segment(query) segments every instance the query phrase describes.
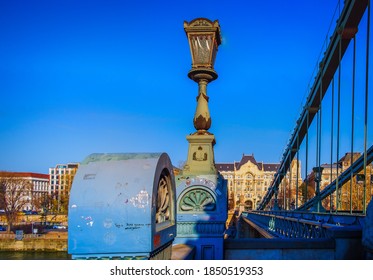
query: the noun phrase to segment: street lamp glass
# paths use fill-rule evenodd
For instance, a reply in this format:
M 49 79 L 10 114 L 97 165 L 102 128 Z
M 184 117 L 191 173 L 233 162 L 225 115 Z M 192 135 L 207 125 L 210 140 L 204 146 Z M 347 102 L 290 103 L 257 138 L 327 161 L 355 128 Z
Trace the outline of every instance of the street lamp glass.
M 320 182 L 321 180 L 322 173 L 324 168 L 322 167 L 315 167 L 314 166 L 313 171 L 315 175 L 315 181 L 316 181 Z
M 192 59 L 192 68 L 207 68 L 212 69 L 214 65 L 216 54 L 219 45 L 221 44 L 220 29 L 218 21 L 213 22 L 207 19 L 203 18 L 197 18 L 189 23 L 184 21 L 184 28 L 188 38 Z
M 216 43 L 213 36 L 213 33 L 207 34 L 201 34 L 196 33 L 192 34 L 188 34 L 190 45 L 192 57 L 192 68 L 204 67 L 209 68 L 213 68 L 215 58 L 217 49 Z

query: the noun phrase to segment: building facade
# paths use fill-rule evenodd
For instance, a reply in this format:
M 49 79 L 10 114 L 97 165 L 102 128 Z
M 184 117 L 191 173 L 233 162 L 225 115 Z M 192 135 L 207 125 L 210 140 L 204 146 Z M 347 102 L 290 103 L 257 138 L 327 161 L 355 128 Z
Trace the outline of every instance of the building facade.
M 243 211 L 254 209 L 263 198 L 271 184 L 277 171 L 279 164 L 275 163 L 271 163 L 257 162 L 253 154 L 248 156 L 244 154 L 239 162 L 227 163 L 217 163 L 216 168 L 228 182 L 228 207 L 230 211 L 234 210 Z M 296 161 L 292 161 L 291 181 L 288 173 L 285 180 L 288 187 L 289 192 L 284 194 L 284 200 L 290 208 L 295 198 L 295 188 L 297 180 L 299 185 L 302 181 L 301 177 L 300 166 L 297 167 Z
M 0 172 L 0 178 L 6 179 L 7 178 L 19 179 L 20 185 L 20 189 L 15 186 L 15 190 L 19 190 L 23 192 L 22 197 L 20 203 L 23 205 L 21 210 L 26 211 L 34 211 L 38 212 L 41 211 L 40 201 L 42 200 L 44 195 L 48 194 L 49 184 L 49 176 L 50 175 L 46 174 L 27 172 Z
M 360 211 L 364 208 L 363 201 L 363 197 L 366 196 L 366 205 L 368 204 L 373 194 L 372 186 L 373 184 L 373 177 L 372 173 L 373 165 L 369 163 L 366 170 L 366 178 L 364 178 L 364 172 L 363 170 L 356 174 L 352 174 L 352 180 L 349 181 L 342 185 L 338 184 L 338 192 L 336 192 L 322 201 L 322 205 L 327 210 L 331 210 L 348 211 Z M 345 153 L 345 155 L 339 159 L 337 163 L 329 164 L 322 164 L 323 170 L 320 183 L 320 192 L 351 166 L 351 163 L 355 162 L 362 154 L 358 152 L 352 153 Z M 315 195 L 316 182 L 315 184 L 315 175 L 312 170 L 303 184 L 303 186 L 307 185 L 309 187 L 303 189 L 305 201 Z M 364 179 L 365 181 L 365 191 L 364 188 Z
M 49 172 L 50 186 L 48 192 L 53 199 L 57 201 L 57 210 L 58 212 L 62 211 L 67 210 L 68 200 L 73 180 L 79 166 L 79 163 L 69 163 L 67 164 L 57 164 L 54 168 L 49 168 Z

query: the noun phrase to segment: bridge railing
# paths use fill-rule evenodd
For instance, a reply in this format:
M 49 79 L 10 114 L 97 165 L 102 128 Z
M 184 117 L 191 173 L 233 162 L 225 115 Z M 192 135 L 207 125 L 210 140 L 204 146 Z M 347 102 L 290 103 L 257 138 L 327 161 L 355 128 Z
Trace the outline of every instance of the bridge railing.
M 357 234 L 361 234 L 362 227 L 364 222 L 364 215 L 360 214 L 357 214 L 353 216 L 345 214 L 337 214 L 339 215 L 324 213 L 277 211 L 252 211 L 248 212 L 243 212 L 241 216 L 242 220 L 245 222 L 251 221 L 272 235 L 281 238 L 303 238 L 307 239 L 322 238 L 334 238 L 337 232 L 345 232 Z

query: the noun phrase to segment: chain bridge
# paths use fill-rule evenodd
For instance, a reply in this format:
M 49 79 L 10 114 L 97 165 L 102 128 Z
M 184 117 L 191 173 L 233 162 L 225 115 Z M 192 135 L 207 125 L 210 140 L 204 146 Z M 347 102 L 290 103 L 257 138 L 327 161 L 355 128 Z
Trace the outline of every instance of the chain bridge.
M 284 150 L 280 164 L 266 193 L 251 209 L 237 203 L 233 209 L 228 209 L 228 183 L 217 170 L 214 159 L 213 148 L 216 139 L 209 130 L 211 123 L 208 107 L 207 84 L 218 78 L 213 67 L 217 49 L 221 42 L 219 22 L 200 18 L 184 24 L 192 55 L 192 68 L 188 74 L 189 78 L 198 84 L 197 108 L 194 118 L 195 132 L 187 136 L 189 144 L 188 158 L 183 169 L 175 173 L 167 154 L 92 154 L 86 158 L 79 169 L 72 187 L 69 208 L 69 253 L 76 259 L 299 259 L 373 259 L 373 205 L 371 201 L 373 180 L 372 167 L 373 151 L 372 116 L 369 106 L 369 87 L 372 80 L 369 70 L 372 63 L 370 52 L 370 0 L 346 0 L 339 3 L 333 16 L 331 26 L 307 92 L 307 98 Z
M 338 6 L 336 12 L 337 18 L 328 35 L 323 53 L 317 66 L 306 101 L 283 153 L 281 163 L 267 192 L 255 209 L 232 215 L 232 222 L 238 229 L 231 228 L 238 235 L 236 239 L 226 239 L 226 258 L 259 259 L 357 259 L 372 258 L 372 224 L 373 206 L 371 202 L 373 178 L 372 165 L 373 152 L 369 105 L 369 83 L 371 79 L 369 68 L 371 64 L 370 51 L 370 2 L 364 1 L 344 1 L 343 7 Z M 349 132 L 349 137 L 341 137 L 341 130 Z M 296 165 L 296 172 L 291 168 L 293 161 Z M 263 237 L 253 241 L 252 237 Z M 303 169 L 298 166 L 301 160 Z M 298 177 L 303 175 L 303 181 Z

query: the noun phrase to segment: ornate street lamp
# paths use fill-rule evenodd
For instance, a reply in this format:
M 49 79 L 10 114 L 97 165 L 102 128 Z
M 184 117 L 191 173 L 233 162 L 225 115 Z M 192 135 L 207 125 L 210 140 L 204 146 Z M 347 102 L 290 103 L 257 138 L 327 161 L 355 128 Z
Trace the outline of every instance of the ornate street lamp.
M 184 22 L 184 27 L 189 43 L 192 60 L 192 68 L 188 73 L 188 77 L 198 83 L 197 107 L 194 116 L 193 122 L 196 132 L 189 134 L 186 138 L 189 143 L 187 160 L 183 168 L 175 178 L 178 192 L 177 215 L 178 232 L 175 239 L 176 243 L 188 243 L 195 248 L 195 259 L 212 259 L 216 260 L 223 259 L 225 226 L 228 216 L 227 208 L 228 197 L 227 182 L 217 170 L 215 164 L 213 147 L 215 143 L 215 136 L 207 130 L 211 127 L 211 120 L 208 108 L 208 100 L 206 89 L 209 82 L 216 79 L 217 75 L 213 68 L 218 47 L 221 43 L 219 21 L 213 21 L 203 18 L 198 18 L 188 22 Z M 209 234 L 204 235 L 195 230 L 201 228 L 208 228 Z M 210 254 L 204 254 L 205 246 L 214 247 Z
M 320 166 L 313 168 L 314 176 L 314 180 L 316 184 L 315 196 L 317 201 L 315 207 L 312 208 L 313 211 L 318 212 L 324 212 L 326 211 L 324 207 L 322 205 L 320 195 L 320 184 L 322 176 L 322 173 L 324 168 Z
M 278 203 L 278 187 L 275 187 L 274 191 L 275 193 L 274 203 L 273 208 L 272 210 L 276 211 L 280 210 Z
M 199 92 L 197 98 L 197 106 L 194 118 L 194 126 L 196 129 L 198 134 L 205 134 L 211 125 L 211 120 L 208 107 L 208 98 L 206 89 L 208 83 L 218 78 L 218 76 L 214 69 L 214 65 L 217 51 L 218 51 L 218 47 L 221 43 L 220 27 L 217 20 L 213 21 L 213 22 L 205 18 L 197 18 L 188 23 L 189 22 L 184 21 L 184 29 L 188 38 L 192 59 L 192 69 L 188 72 L 188 77 L 198 83 L 199 87 Z
M 208 106 L 209 97 L 207 95 L 207 84 L 216 79 L 218 76 L 214 69 L 214 64 L 219 45 L 221 44 L 220 26 L 217 20 L 211 21 L 205 18 L 197 18 L 189 22 L 184 22 L 184 29 L 188 39 L 192 60 L 192 68 L 188 73 L 189 78 L 198 83 L 198 88 L 197 105 L 193 121 L 194 126 L 197 131 L 186 137 L 189 143 L 188 158 L 183 170 L 184 175 L 192 175 L 207 174 L 216 175 L 217 171 L 215 165 L 213 147 L 216 143 L 214 135 L 207 130 L 211 127 L 211 119 Z

